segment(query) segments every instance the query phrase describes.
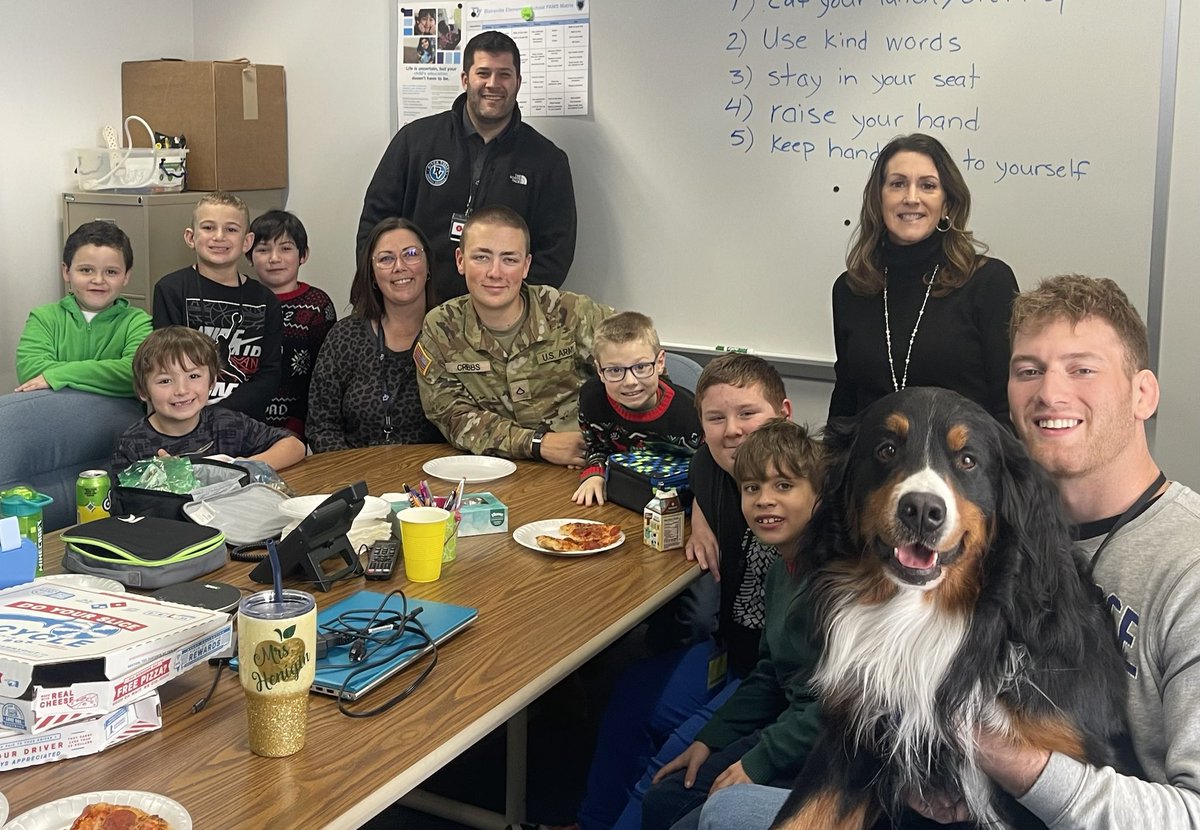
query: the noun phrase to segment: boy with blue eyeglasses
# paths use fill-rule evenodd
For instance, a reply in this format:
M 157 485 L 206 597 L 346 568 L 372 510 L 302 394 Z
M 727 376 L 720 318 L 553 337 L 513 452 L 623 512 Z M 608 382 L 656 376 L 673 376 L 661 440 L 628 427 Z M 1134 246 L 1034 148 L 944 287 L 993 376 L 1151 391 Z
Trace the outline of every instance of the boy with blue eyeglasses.
M 690 455 L 702 444 L 703 436 L 693 397 L 690 391 L 674 386 L 665 376 L 665 355 L 651 319 L 644 314 L 628 311 L 608 317 L 597 326 L 594 337 L 593 354 L 598 378 L 588 379 L 580 389 L 579 424 L 585 443 L 586 463 L 581 473 L 581 481 L 572 498 L 575 503 L 584 506 L 604 503 L 607 457 L 614 453 L 643 448 Z

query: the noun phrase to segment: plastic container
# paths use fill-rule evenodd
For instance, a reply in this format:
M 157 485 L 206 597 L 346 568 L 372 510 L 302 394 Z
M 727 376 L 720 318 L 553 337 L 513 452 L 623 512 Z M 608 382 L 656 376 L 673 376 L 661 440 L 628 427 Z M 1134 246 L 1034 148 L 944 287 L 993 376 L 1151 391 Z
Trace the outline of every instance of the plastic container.
M 144 120 L 136 116 L 131 116 L 125 120 L 125 148 L 87 148 L 74 150 L 74 168 L 78 190 L 85 191 L 116 190 L 146 193 L 178 192 L 185 188 L 187 148 L 133 148 L 129 130 L 129 123 L 136 120 L 150 133 L 150 142 L 154 143 L 154 132 Z
M 53 502 L 52 498 L 24 486 L 20 486 L 0 492 L 0 516 L 17 518 L 21 535 L 36 545 L 37 553 L 35 577 L 44 574 L 43 533 L 43 508 Z

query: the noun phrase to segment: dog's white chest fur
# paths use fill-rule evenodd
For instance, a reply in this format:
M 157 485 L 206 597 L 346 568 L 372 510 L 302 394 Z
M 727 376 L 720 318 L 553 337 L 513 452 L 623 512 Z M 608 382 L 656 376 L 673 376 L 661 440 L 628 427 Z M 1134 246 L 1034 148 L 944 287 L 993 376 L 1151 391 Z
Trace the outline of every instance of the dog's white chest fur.
M 938 744 L 955 745 L 972 757 L 973 733 L 980 712 L 977 704 L 956 715 L 959 722 L 947 722 L 947 714 L 936 707 L 936 693 L 962 645 L 969 621 L 960 615 L 940 611 L 924 591 L 901 589 L 885 603 L 867 605 L 847 599 L 831 610 L 829 638 L 813 682 L 824 698 L 849 714 L 856 740 L 890 761 L 907 788 L 919 792 Z

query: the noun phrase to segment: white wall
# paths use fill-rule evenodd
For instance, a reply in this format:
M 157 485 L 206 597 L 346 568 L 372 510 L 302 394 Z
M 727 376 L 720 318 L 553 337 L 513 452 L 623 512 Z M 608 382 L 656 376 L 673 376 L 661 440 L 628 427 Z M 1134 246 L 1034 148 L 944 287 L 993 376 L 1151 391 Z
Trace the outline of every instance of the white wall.
M 191 58 L 193 45 L 192 0 L 105 0 L 85 3 L 68 0 L 38 0 L 34 2 L 5 2 L 0 27 L 0 103 L 3 113 L 0 135 L 0 298 L 0 391 L 15 387 L 14 349 L 29 309 L 61 297 L 61 193 L 70 186 L 70 149 L 99 146 L 102 125 L 119 126 L 121 117 L 120 62 L 168 55 Z
M 341 308 L 348 299 L 354 242 L 363 191 L 391 135 L 390 0 L 362 0 L 336 4 L 321 0 L 154 0 L 98 0 L 92 3 L 40 0 L 36 3 L 6 3 L 0 34 L 0 52 L 6 59 L 0 83 L 5 128 L 0 131 L 0 380 L 0 390 L 13 386 L 13 350 L 28 308 L 58 298 L 59 193 L 67 183 L 69 149 L 97 144 L 99 126 L 120 121 L 120 62 L 164 56 L 222 59 L 244 56 L 261 63 L 284 64 L 288 80 L 290 182 L 288 204 L 307 224 L 313 249 L 304 277 L 329 291 Z M 1195 263 L 1195 231 L 1200 225 L 1200 42 L 1200 11 L 1184 2 L 1167 249 L 1161 374 L 1164 395 L 1157 426 L 1156 453 L 1171 476 L 1200 487 L 1200 386 L 1194 367 L 1200 351 L 1200 326 L 1194 325 L 1195 309 L 1200 308 L 1200 268 Z M 797 405 L 797 419 L 819 424 L 824 415 L 828 385 L 789 379 L 788 390 Z M 574 158 L 577 181 L 586 181 L 586 159 Z M 1150 216 L 1126 216 L 1130 223 L 1149 222 Z
M 288 98 L 289 180 L 287 208 L 300 216 L 309 234 L 311 257 L 300 273 L 302 278 L 323 288 L 332 296 L 341 316 L 348 308 L 349 290 L 354 268 L 354 247 L 364 191 L 391 136 L 390 26 L 393 18 L 389 0 L 358 0 L 336 4 L 323 0 L 204 0 L 196 3 L 195 58 L 201 61 L 245 57 L 257 63 L 285 66 Z
M 1200 327 L 1196 323 L 1200 300 L 1200 264 L 1197 260 L 1196 234 L 1200 226 L 1200 118 L 1200 8 L 1186 0 L 1181 5 L 1180 48 L 1172 166 L 1164 290 L 1163 341 L 1160 356 L 1160 379 L 1163 393 L 1156 425 L 1155 456 L 1168 475 L 1200 490 L 1200 376 L 1196 368 L 1200 352 Z

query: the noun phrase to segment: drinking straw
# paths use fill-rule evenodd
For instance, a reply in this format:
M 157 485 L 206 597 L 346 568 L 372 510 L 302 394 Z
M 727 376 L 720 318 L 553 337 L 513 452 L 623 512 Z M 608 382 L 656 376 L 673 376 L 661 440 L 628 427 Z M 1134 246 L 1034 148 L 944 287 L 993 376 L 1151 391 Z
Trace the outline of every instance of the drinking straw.
M 271 539 L 267 543 L 268 555 L 271 563 L 274 597 L 275 602 L 281 605 L 284 601 L 283 594 L 281 566 L 275 540 Z

